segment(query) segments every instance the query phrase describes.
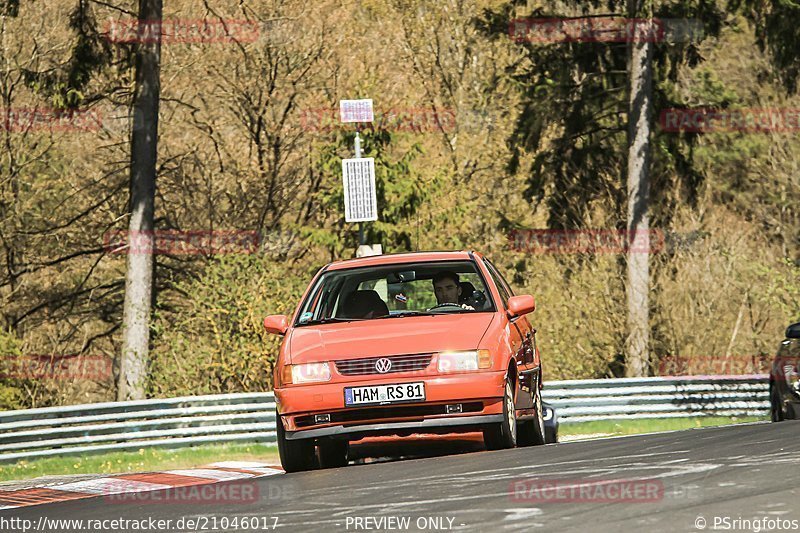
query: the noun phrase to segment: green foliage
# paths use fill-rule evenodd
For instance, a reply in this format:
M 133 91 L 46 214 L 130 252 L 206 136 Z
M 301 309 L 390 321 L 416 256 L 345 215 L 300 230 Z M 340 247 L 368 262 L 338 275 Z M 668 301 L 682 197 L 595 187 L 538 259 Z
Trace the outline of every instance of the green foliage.
M 385 249 L 399 250 L 412 250 L 412 236 L 411 221 L 417 210 L 427 196 L 413 162 L 422 151 L 419 144 L 414 143 L 399 157 L 393 157 L 390 153 L 395 135 L 386 129 L 370 129 L 360 134 L 362 141 L 362 156 L 375 158 L 376 192 L 379 212 L 378 221 L 366 224 L 365 236 L 368 243 L 382 243 Z M 318 227 L 306 227 L 301 231 L 315 244 L 328 247 L 332 256 L 342 257 L 346 250 L 354 250 L 359 243 L 354 225 L 348 227 L 344 220 L 344 202 L 341 159 L 352 157 L 355 133 L 337 130 L 334 142 L 321 146 L 316 162 L 317 171 L 323 175 L 326 186 L 319 191 L 318 198 L 325 210 L 326 220 L 317 219 Z
M 800 47 L 800 28 L 797 23 L 800 18 L 800 4 L 794 0 L 730 0 L 730 8 L 737 11 L 741 10 L 753 20 L 756 26 L 757 42 L 761 49 L 769 52 L 780 78 L 788 92 L 793 93 L 797 91 L 797 82 L 800 75 L 800 59 L 797 52 Z
M 380 242 L 386 251 L 470 248 L 486 252 L 521 292 L 533 293 L 539 305 L 533 317 L 548 379 L 610 376 L 620 373 L 626 330 L 624 260 L 620 255 L 520 254 L 506 248 L 509 228 L 617 228 L 625 218 L 628 68 L 626 43 L 515 43 L 508 36 L 510 18 L 624 14 L 627 2 L 413 1 L 345 3 L 323 0 L 309 9 L 301 2 L 219 8 L 215 16 L 241 19 L 242 14 L 278 26 L 269 39 L 235 45 L 170 43 L 164 50 L 158 172 L 157 228 L 189 231 L 238 228 L 292 236 L 293 246 L 256 254 L 209 257 L 177 254 L 156 256 L 156 320 L 153 326 L 150 394 L 157 396 L 269 389 L 271 366 L 281 339 L 264 334 L 261 321 L 266 314 L 291 312 L 315 269 L 329 261 L 351 257 L 358 243 L 357 226 L 343 221 L 341 159 L 353 157 L 353 127 L 343 126 L 330 133 L 303 126 L 300 114 L 354 94 L 374 98 L 377 111 L 437 108 L 457 118 L 448 128 L 414 127 L 379 121 L 362 131 L 363 155 L 376 160 L 379 221 L 364 224 L 368 242 Z M 800 224 L 796 133 L 670 133 L 655 128 L 652 137 L 651 224 L 666 233 L 704 235 L 686 245 L 669 247 L 651 260 L 651 359 L 670 356 L 770 353 L 786 324 L 797 319 Z M 43 129 L 26 133 L 5 132 L 0 160 L 0 291 L 3 326 L 0 347 L 5 353 L 119 353 L 126 262 L 124 254 L 103 253 L 105 232 L 125 229 L 128 219 L 128 132 L 62 132 Z M 796 1 L 742 1 L 725 4 L 709 0 L 672 0 L 645 4 L 656 18 L 702 20 L 705 36 L 693 42 L 657 43 L 654 52 L 654 123 L 661 109 L 692 107 L 800 107 L 786 87 L 796 74 Z M 0 12 L 13 13 L 5 22 L 0 92 L 6 108 L 102 106 L 126 101 L 130 94 L 130 45 L 109 43 L 97 28 L 104 20 L 125 15 L 114 5 L 83 0 L 66 4 L 0 0 Z M 0 387 L 0 408 L 110 399 L 114 391 L 4 378 Z M 197 17 L 196 1 L 170 2 L 170 16 L 185 20 Z
M 755 297 L 770 308 L 777 309 L 786 319 L 786 325 L 800 320 L 800 265 L 786 258 L 783 265 L 756 264 L 754 266 L 764 290 L 756 292 Z M 777 337 L 781 333 L 776 333 Z
M 53 106 L 58 109 L 73 109 L 86 104 L 88 99 L 85 92 L 93 78 L 101 70 L 110 64 L 112 57 L 109 43 L 97 28 L 97 23 L 91 11 L 90 2 L 80 1 L 70 15 L 69 26 L 75 34 L 75 39 L 69 60 L 66 65 L 59 69 L 43 71 L 23 70 L 25 83 L 33 90 L 49 98 Z
M 543 358 L 543 366 L 546 380 L 612 377 L 615 359 L 621 358 L 624 341 L 620 333 L 624 331 L 625 318 L 624 287 L 617 273 L 616 257 L 610 255 L 599 257 L 597 261 L 585 261 L 578 255 L 562 257 L 547 254 L 536 256 L 516 255 L 517 265 L 505 264 L 505 272 L 522 271 L 513 282 L 516 294 L 533 294 L 538 308 L 529 318 L 537 333 L 537 343 Z
M 292 314 L 306 285 L 313 274 L 312 269 L 276 262 L 263 254 L 231 255 L 213 260 L 197 280 L 181 282 L 175 288 L 184 296 L 173 304 L 177 307 L 168 312 L 163 307 L 158 311 L 154 329 L 150 392 L 156 397 L 180 394 L 205 394 L 271 390 L 271 373 L 281 339 L 267 334 L 262 326 L 264 317 L 271 314 Z
M 23 399 L 23 393 L 20 387 L 19 380 L 9 376 L 0 376 L 0 410 L 6 410 L 19 409 L 24 406 Z M 21 356 L 22 352 L 20 341 L 12 334 L 0 329 L 0 373 L 4 374 L 9 365 L 11 359 Z
M 19 13 L 19 0 L 0 0 L 0 16 L 17 17 Z
M 509 171 L 517 171 L 525 153 L 535 154 L 528 169 L 528 181 L 525 195 L 535 206 L 544 201 L 547 207 L 549 228 L 581 228 L 600 216 L 607 218 L 606 227 L 616 227 L 625 217 L 625 198 L 624 177 L 627 164 L 628 48 L 625 43 L 589 42 L 540 43 L 524 42 L 519 45 L 525 58 L 508 71 L 522 94 L 523 106 L 510 140 Z M 669 196 L 671 180 L 659 174 L 659 168 L 678 175 L 683 191 L 691 200 L 695 197 L 701 180 L 693 170 L 686 145 L 697 140 L 692 136 L 679 137 L 671 134 L 655 141 L 663 146 L 653 148 L 652 194 L 655 211 L 660 204 L 667 207 L 655 217 L 668 221 L 671 205 L 661 200 Z M 654 48 L 653 67 L 655 74 L 653 99 L 655 108 L 684 107 L 670 97 L 671 88 L 681 67 L 699 62 L 698 43 L 665 43 Z M 712 1 L 660 4 L 652 14 L 659 18 L 694 18 L 704 21 L 704 36 L 715 36 L 719 31 L 724 14 Z M 625 13 L 626 1 L 612 1 L 601 5 L 588 5 L 584 2 L 545 3 L 545 7 L 538 7 L 529 16 L 537 18 L 557 18 L 606 13 Z M 520 14 L 506 10 L 501 12 L 488 12 L 481 24 L 490 33 L 508 32 L 509 22 Z

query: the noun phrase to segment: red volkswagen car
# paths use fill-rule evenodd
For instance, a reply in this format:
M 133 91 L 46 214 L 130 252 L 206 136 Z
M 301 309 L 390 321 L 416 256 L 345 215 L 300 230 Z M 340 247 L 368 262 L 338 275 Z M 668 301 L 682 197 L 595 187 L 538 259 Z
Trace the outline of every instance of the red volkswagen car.
M 281 462 L 286 472 L 347 465 L 348 443 L 369 436 L 482 432 L 487 449 L 498 449 L 543 444 L 545 439 L 541 394 L 542 369 L 534 331 L 526 315 L 535 311 L 534 297 L 516 294 L 489 260 L 477 252 L 460 251 L 382 255 L 336 262 L 323 267 L 313 278 L 293 316 L 273 315 L 263 321 L 268 332 L 284 336 L 274 373 L 274 387 L 277 410 L 277 437 Z

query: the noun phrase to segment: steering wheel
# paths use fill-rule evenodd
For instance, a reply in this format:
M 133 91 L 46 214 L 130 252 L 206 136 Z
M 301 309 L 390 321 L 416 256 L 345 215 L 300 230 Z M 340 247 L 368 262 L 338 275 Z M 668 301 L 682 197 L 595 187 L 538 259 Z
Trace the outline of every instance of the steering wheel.
M 449 307 L 453 307 L 461 309 L 462 308 L 460 304 L 448 302 L 447 303 L 439 304 L 428 309 L 428 311 L 431 311 L 440 308 Z

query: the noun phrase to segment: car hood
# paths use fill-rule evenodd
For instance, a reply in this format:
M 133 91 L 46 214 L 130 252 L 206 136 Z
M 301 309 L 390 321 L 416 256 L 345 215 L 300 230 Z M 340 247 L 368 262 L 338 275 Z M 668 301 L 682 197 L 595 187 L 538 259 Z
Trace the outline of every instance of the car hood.
M 293 328 L 288 343 L 290 362 L 294 364 L 318 361 L 351 359 L 387 355 L 426 353 L 450 350 L 472 350 L 476 348 L 494 318 L 496 313 L 453 314 L 432 316 L 415 316 L 326 324 L 315 326 L 304 326 Z

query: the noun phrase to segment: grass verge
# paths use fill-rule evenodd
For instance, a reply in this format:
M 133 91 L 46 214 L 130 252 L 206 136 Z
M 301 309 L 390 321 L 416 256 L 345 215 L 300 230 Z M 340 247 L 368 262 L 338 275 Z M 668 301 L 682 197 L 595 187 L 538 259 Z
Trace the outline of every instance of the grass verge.
M 694 428 L 718 426 L 749 422 L 766 421 L 769 417 L 687 417 L 683 418 L 663 418 L 624 420 L 613 420 L 567 423 L 560 423 L 559 428 L 559 437 L 564 436 L 593 435 L 602 434 L 610 436 L 627 435 L 665 431 L 680 430 Z
M 0 481 L 21 480 L 50 475 L 87 474 L 108 474 L 196 467 L 220 461 L 239 460 L 250 460 L 279 465 L 277 446 L 262 444 L 242 444 L 232 443 L 226 444 L 181 448 L 172 450 L 149 448 L 128 452 L 118 452 L 84 456 L 43 458 L 0 465 Z

